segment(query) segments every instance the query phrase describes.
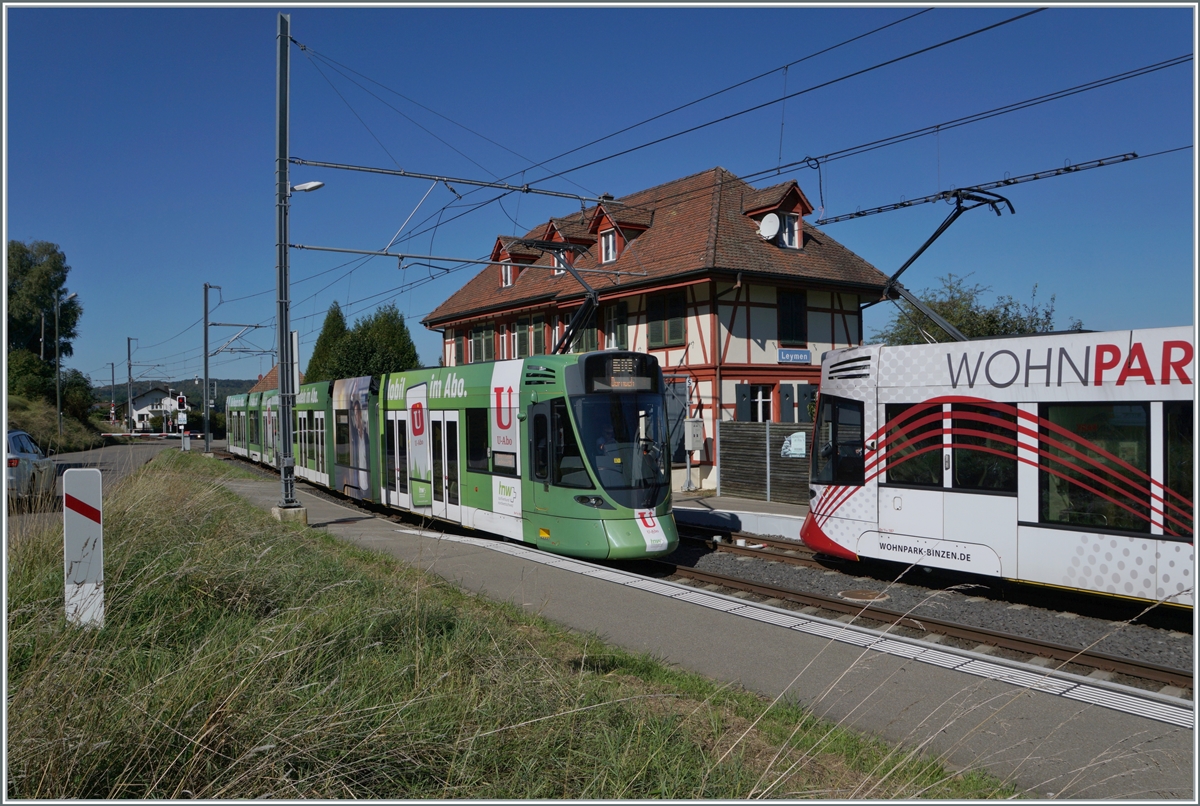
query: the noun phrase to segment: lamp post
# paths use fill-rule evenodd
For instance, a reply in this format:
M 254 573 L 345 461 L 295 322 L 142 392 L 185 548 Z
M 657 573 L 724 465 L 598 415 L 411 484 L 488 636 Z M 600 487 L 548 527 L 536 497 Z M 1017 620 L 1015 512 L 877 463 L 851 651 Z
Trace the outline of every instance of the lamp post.
M 307 182 L 292 188 L 289 177 L 289 123 L 290 15 L 280 14 L 278 18 L 277 47 L 277 126 L 276 144 L 277 268 L 277 314 L 279 406 L 278 457 L 281 479 L 281 501 L 273 513 L 280 520 L 306 520 L 307 514 L 295 497 L 292 414 L 296 389 L 293 374 L 295 357 L 292 352 L 290 327 L 288 209 L 292 190 L 306 192 L 322 187 L 322 182 Z
M 62 300 L 59 293 L 55 295 L 55 348 L 56 370 L 56 404 L 58 433 L 60 440 L 63 436 L 63 432 L 61 408 L 61 374 L 59 328 L 60 305 L 62 301 L 69 301 L 77 296 L 76 292 L 72 293 Z

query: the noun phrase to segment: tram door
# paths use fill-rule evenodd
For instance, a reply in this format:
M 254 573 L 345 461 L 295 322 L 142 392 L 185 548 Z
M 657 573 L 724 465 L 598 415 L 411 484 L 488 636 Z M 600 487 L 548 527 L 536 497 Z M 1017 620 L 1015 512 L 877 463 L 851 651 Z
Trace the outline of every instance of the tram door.
M 385 475 L 386 502 L 390 505 L 411 510 L 411 501 L 408 484 L 408 464 L 407 411 L 389 411 L 386 419 L 384 441 L 385 460 L 383 464 Z
M 457 522 L 461 522 L 459 479 L 459 413 L 455 411 L 428 411 L 431 432 L 433 516 Z
M 275 410 L 264 407 L 263 411 L 264 427 L 264 434 L 262 446 L 263 450 L 263 461 L 267 464 L 275 464 L 275 433 L 276 431 Z

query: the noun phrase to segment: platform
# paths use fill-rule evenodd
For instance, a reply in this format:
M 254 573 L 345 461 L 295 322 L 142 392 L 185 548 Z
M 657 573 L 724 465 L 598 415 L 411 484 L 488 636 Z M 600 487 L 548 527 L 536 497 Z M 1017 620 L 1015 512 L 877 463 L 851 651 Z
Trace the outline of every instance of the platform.
M 764 536 L 775 536 L 798 541 L 801 527 L 808 512 L 807 506 L 732 497 L 683 492 L 674 492 L 672 496 L 674 513 L 677 524 L 724 530 Z

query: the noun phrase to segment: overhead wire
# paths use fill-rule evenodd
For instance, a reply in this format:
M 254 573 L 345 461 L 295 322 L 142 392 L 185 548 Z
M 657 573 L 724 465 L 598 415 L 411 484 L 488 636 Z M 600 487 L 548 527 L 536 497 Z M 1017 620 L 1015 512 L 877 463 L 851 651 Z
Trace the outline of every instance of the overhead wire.
M 610 133 L 535 164 L 519 171 L 502 178 L 506 180 L 520 173 L 537 168 L 652 122 L 778 72 L 885 30 L 899 24 L 906 22 L 932 10 L 932 8 L 916 12 L 900 19 L 842 41 L 773 69 L 743 80 L 701 97 Z M 428 108 L 373 80 L 363 77 L 423 108 Z M 524 159 L 528 159 L 481 135 L 477 135 Z M 467 129 L 449 118 L 444 118 L 457 126 Z M 416 237 L 428 230 L 421 230 L 410 237 Z M 506 194 L 492 198 L 489 202 L 501 199 Z M 446 117 L 429 108 L 429 111 L 441 117 Z M 428 217 L 417 226 L 423 226 L 429 219 Z M 467 195 L 474 193 L 477 189 L 472 189 Z M 474 134 L 479 134 L 472 130 L 466 129 Z M 573 184 L 579 185 L 568 179 Z
M 1079 85 L 1076 87 L 1043 96 L 1014 104 L 1008 105 L 1004 107 L 998 107 L 975 115 L 957 119 L 944 124 L 938 124 L 934 127 L 929 127 L 935 129 L 939 127 L 944 128 L 955 126 L 964 125 L 971 122 L 975 122 L 1006 113 L 1031 106 L 1037 105 L 1041 103 L 1046 103 L 1052 100 L 1058 100 L 1080 92 L 1082 92 L 1102 86 L 1107 86 L 1108 84 L 1145 74 L 1170 66 L 1183 63 L 1191 59 L 1190 55 L 1185 57 L 1179 57 L 1175 60 L 1169 60 L 1166 62 L 1159 63 L 1158 65 L 1152 65 L 1146 68 L 1140 68 L 1135 71 L 1129 71 L 1124 74 L 1120 74 L 1104 79 L 1099 80 L 1096 82 L 1090 82 L 1085 85 Z M 785 93 L 783 97 L 749 109 L 712 121 L 699 127 L 694 127 L 690 129 L 670 135 L 666 138 L 660 138 L 657 140 L 646 143 L 631 149 L 626 150 L 602 159 L 601 161 L 628 153 L 632 150 L 636 150 L 642 148 L 661 142 L 665 139 L 669 139 L 695 130 L 699 128 L 729 119 L 738 115 L 745 114 L 756 109 L 765 107 L 773 103 L 778 103 L 784 101 L 788 98 L 794 97 L 805 92 L 809 92 L 821 86 L 828 86 L 829 84 L 844 80 L 851 77 L 865 73 L 896 62 L 926 52 L 935 48 L 940 47 L 955 41 L 960 41 L 966 38 L 1000 26 L 1009 23 L 1038 12 L 1045 9 L 1036 9 L 1034 10 L 995 24 L 946 41 L 914 52 L 873 66 L 847 75 L 829 82 L 802 90 L 798 92 L 789 94 Z M 869 150 L 873 150 L 906 141 L 906 140 L 925 135 L 928 131 L 924 130 L 912 130 L 914 131 L 904 133 L 900 135 L 895 135 L 890 138 L 885 138 L 856 146 L 836 152 L 832 152 L 820 158 L 815 158 L 815 159 L 823 161 L 831 161 L 835 159 L 840 159 L 856 155 L 859 153 L 864 153 Z M 502 200 L 508 193 L 502 193 L 494 197 L 483 202 L 470 206 L 461 213 L 445 220 L 439 220 L 438 225 L 432 228 L 431 229 L 436 230 L 437 226 L 444 224 L 457 219 L 494 201 Z M 743 84 L 771 74 L 783 68 L 778 68 L 751 79 L 748 79 L 744 82 L 739 82 L 739 84 L 733 85 L 725 90 L 719 91 L 703 98 L 685 105 L 683 106 L 689 106 L 713 96 Z M 303 282 L 309 279 L 313 279 L 316 277 L 321 276 L 342 267 L 349 265 L 356 261 L 348 261 L 339 266 L 331 268 L 299 280 L 298 282 Z M 755 176 L 777 171 L 780 170 L 781 166 L 778 164 L 772 168 L 753 174 L 745 175 L 739 178 L 745 181 L 750 180 Z M 578 166 L 567 171 L 544 178 L 537 181 L 545 181 L 566 172 L 577 170 L 588 165 L 594 164 L 598 161 L 593 161 L 582 166 Z M 877 31 L 892 25 L 898 24 L 919 15 L 921 13 L 926 13 L 923 11 L 905 18 L 889 24 L 889 25 L 879 29 L 874 29 Z M 430 231 L 430 228 L 416 232 L 412 232 L 405 236 L 405 240 L 415 237 Z M 670 110 L 643 121 L 643 123 L 662 117 L 684 107 L 677 107 L 676 110 Z M 269 289 L 258 294 L 249 295 L 245 297 L 237 298 L 237 300 L 246 299 L 255 296 L 259 296 L 264 294 L 271 293 Z M 806 162 L 804 161 L 798 161 L 782 167 L 795 167 Z M 585 145 L 567 152 L 564 152 L 564 155 L 579 150 L 579 148 L 583 148 L 591 144 L 585 144 Z M 620 131 L 626 131 L 637 126 L 643 124 L 639 123 Z M 555 157 L 538 164 L 543 165 L 559 157 Z M 600 139 L 602 140 L 620 133 L 622 133 L 619 131 Z M 1168 153 L 1181 149 L 1171 149 L 1171 150 L 1157 153 Z M 875 32 L 873 31 L 855 38 L 861 38 Z M 451 120 L 451 122 L 463 128 L 467 128 L 456 122 Z M 441 117 L 446 117 L 437 113 L 433 110 L 428 110 L 436 114 L 437 114 Z M 322 73 L 322 76 L 328 81 L 329 81 L 328 77 Z M 808 57 L 804 58 L 811 58 L 812 56 L 819 55 L 819 54 L 812 54 Z M 392 243 L 394 243 L 397 236 L 393 236 Z M 305 299 L 310 299 L 315 297 L 315 293 L 314 295 L 313 295 Z M 711 192 L 711 185 L 707 190 Z M 408 220 L 411 220 L 412 215 L 411 213 Z M 813 158 L 806 158 L 806 160 L 812 160 Z M 1147 157 L 1156 155 L 1144 155 Z M 447 205 L 446 208 L 451 207 L 451 205 Z M 322 56 L 321 59 L 328 59 Z M 408 101 L 412 99 L 404 98 Z M 792 62 L 790 64 L 794 64 L 797 62 Z M 696 192 L 705 192 L 697 190 Z M 847 40 L 847 42 L 851 41 L 855 40 Z M 450 120 L 448 117 L 444 119 Z M 503 207 L 501 204 L 501 208 L 503 211 Z M 425 221 L 429 221 L 428 217 Z M 365 260 L 361 262 L 365 264 Z M 375 297 L 379 295 L 371 295 Z M 512 220 L 511 215 L 509 220 Z M 399 230 L 396 234 L 399 235 Z M 401 230 L 404 229 L 402 225 Z M 406 97 L 401 95 L 400 97 Z M 421 107 L 427 109 L 427 107 Z M 511 152 L 515 154 L 517 152 Z M 808 167 L 812 167 L 810 164 Z M 419 103 L 417 105 L 421 106 Z M 485 137 L 484 139 L 489 139 Z M 405 223 L 407 224 L 407 219 Z M 924 10 L 928 11 L 929 9 Z M 505 213 L 507 215 L 506 210 Z
M 785 101 L 883 68 L 950 45 L 1018 21 L 1046 10 L 1038 8 L 1001 21 L 876 64 L 806 88 L 688 128 L 581 164 L 533 181 L 543 182 L 635 152 L 676 138 L 774 105 Z

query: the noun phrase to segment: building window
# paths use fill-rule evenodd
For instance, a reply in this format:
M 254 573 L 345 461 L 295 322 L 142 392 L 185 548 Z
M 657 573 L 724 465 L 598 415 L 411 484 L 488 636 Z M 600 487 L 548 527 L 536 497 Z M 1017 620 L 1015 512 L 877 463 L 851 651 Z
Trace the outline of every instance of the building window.
M 807 317 L 806 294 L 802 291 L 779 289 L 777 293 L 777 312 L 779 347 L 807 347 L 807 338 L 806 327 Z
M 465 354 L 464 356 L 465 340 L 464 336 L 460 331 L 455 331 L 453 340 L 454 344 L 454 365 L 459 366 L 465 364 Z
M 785 248 L 799 248 L 799 235 L 800 231 L 799 220 L 799 216 L 795 214 L 782 214 L 780 231 L 778 237 L 778 245 Z
M 509 358 L 509 332 L 507 323 L 502 323 L 499 328 L 499 355 L 497 356 L 499 360 L 505 360 Z
M 683 289 L 662 294 L 651 296 L 647 298 L 648 318 L 648 347 L 655 348 L 682 345 L 685 340 L 685 329 L 686 293 Z
M 477 327 L 472 330 L 471 341 L 471 354 L 470 359 L 471 363 L 485 362 L 494 360 L 494 329 L 490 326 L 485 327 Z
M 608 263 L 614 261 L 617 257 L 617 243 L 615 230 L 608 230 L 601 233 L 601 263 Z
M 546 354 L 545 344 L 544 318 L 541 314 L 533 317 L 532 324 L 533 329 L 532 336 L 532 354 L 537 355 Z
M 771 422 L 771 409 L 773 389 L 773 385 L 751 385 L 751 422 Z
M 501 287 L 509 287 L 513 285 L 515 274 L 514 267 L 510 262 L 501 263 Z
M 577 331 L 574 335 L 572 344 L 570 350 L 573 353 L 582 353 L 591 352 L 597 350 L 597 329 L 593 318 L 590 325 Z
M 566 258 L 564 252 L 553 252 L 553 275 L 563 275 L 566 271 Z
M 628 349 L 627 330 L 627 304 L 624 300 L 604 307 L 604 332 L 605 340 L 604 345 L 605 349 Z
M 529 345 L 529 339 L 530 321 L 528 317 L 518 319 L 515 333 L 514 358 L 524 358 L 530 356 Z

